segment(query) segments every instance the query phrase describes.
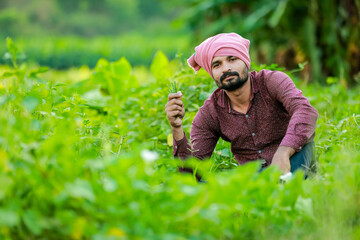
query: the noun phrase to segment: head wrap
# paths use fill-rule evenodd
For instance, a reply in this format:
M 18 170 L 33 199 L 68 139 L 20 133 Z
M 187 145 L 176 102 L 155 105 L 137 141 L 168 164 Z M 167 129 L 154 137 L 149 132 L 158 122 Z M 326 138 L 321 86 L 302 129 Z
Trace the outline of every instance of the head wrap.
M 247 66 L 250 70 L 250 59 L 249 52 L 250 40 L 246 39 L 235 33 L 222 33 L 209 38 L 208 38 L 195 48 L 195 52 L 187 61 L 190 67 L 192 67 L 196 73 L 202 66 L 212 77 L 211 64 L 214 56 L 233 56 L 237 57 L 243 61 Z

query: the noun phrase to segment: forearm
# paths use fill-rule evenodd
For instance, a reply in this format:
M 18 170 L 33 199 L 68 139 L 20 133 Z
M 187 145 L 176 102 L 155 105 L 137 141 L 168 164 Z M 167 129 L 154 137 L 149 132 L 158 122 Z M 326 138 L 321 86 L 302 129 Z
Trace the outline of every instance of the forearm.
M 190 146 L 188 142 L 188 140 L 183 130 L 182 124 L 181 126 L 176 128 L 172 127 L 171 128 L 172 131 L 174 144 L 173 149 L 173 155 L 174 157 L 178 157 L 181 159 L 185 159 L 191 156 Z
M 188 139 L 183 131 L 182 126 L 181 129 L 182 132 L 178 132 L 181 130 L 179 129 L 172 129 L 173 135 L 173 156 L 184 160 L 192 156 L 190 149 L 191 149 Z
M 277 165 L 283 173 L 291 172 L 289 171 L 291 170 L 290 157 L 295 153 L 295 149 L 291 148 L 293 147 L 283 146 L 279 146 L 279 147 L 275 153 L 272 160 L 272 165 Z
M 295 153 L 295 149 L 291 147 L 287 146 L 279 146 L 275 154 L 281 155 L 290 159 L 291 156 Z
M 181 126 L 176 128 L 172 127 L 171 128 L 171 129 L 173 136 L 176 141 L 179 141 L 184 138 L 184 134 L 183 127 Z

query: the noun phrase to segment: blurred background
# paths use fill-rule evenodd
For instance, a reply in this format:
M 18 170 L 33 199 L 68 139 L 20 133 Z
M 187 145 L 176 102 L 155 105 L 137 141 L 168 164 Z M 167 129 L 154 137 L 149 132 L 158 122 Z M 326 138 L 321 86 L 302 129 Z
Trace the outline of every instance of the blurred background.
M 276 64 L 288 70 L 299 68 L 299 64 L 305 67 L 300 76 L 305 82 L 318 82 L 322 84 L 340 83 L 348 87 L 353 86 L 360 82 L 360 45 L 359 32 L 360 0 L 258 0 L 254 1 L 240 0 L 90 0 L 0 0 L 0 53 L 2 57 L 6 51 L 6 37 L 10 36 L 24 53 L 27 61 L 58 69 L 64 69 L 86 65 L 92 68 L 101 57 L 111 61 L 126 57 L 133 66 L 142 65 L 149 66 L 155 53 L 159 50 L 163 51 L 169 59 L 178 58 L 186 59 L 193 51 L 194 47 L 208 37 L 221 32 L 235 32 L 251 40 L 251 60 L 258 65 L 265 64 L 269 66 Z M 0 64 L 6 63 L 6 59 L 1 57 Z

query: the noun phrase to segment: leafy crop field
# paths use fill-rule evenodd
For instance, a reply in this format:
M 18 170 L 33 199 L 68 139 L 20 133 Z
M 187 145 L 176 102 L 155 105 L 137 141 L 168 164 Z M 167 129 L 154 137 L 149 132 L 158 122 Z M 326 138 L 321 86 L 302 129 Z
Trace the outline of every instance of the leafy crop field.
M 272 167 L 258 174 L 260 163 L 256 162 L 238 167 L 230 152 L 229 144 L 220 140 L 211 159 L 204 161 L 189 160 L 185 163 L 202 173 L 207 183 L 198 183 L 193 175 L 178 173 L 177 168 L 182 162 L 172 158 L 172 137 L 164 110 L 171 81 L 176 81 L 178 89 L 183 92 L 183 99 L 186 107 L 185 128 L 189 135 L 191 123 L 198 109 L 216 86 L 204 71 L 196 75 L 181 60 L 168 61 L 164 54 L 158 51 L 149 69 L 133 68 L 125 58 L 112 62 L 101 58 L 94 69 L 82 68 L 61 72 L 42 67 L 38 68 L 24 64 L 18 65 L 16 59 L 17 49 L 9 39 L 8 49 L 13 65 L 0 67 L 0 239 L 218 239 L 357 239 L 360 234 L 360 87 L 348 90 L 338 84 L 325 86 L 315 85 L 306 85 L 295 79 L 296 83 L 320 113 L 316 134 L 316 153 L 318 161 L 318 171 L 312 178 L 304 181 L 300 172 L 293 179 L 285 184 L 279 184 L 280 171 Z
M 98 59 L 102 57 L 111 60 L 117 60 L 122 56 L 127 56 L 127 60 L 133 65 L 150 65 L 151 60 L 157 49 L 162 49 L 169 57 L 174 58 L 178 52 L 183 52 L 188 48 L 187 44 L 189 41 L 188 37 L 181 35 L 159 35 L 161 34 L 154 35 L 135 33 L 127 33 L 126 35 L 114 37 L 96 37 L 90 39 L 72 36 L 73 37 L 38 37 L 36 36 L 16 39 L 17 47 L 25 54 L 19 54 L 20 61 L 26 58 L 27 62 L 35 62 L 41 65 L 59 69 L 66 69 L 72 67 L 80 67 L 83 65 L 87 65 L 91 67 L 95 66 Z M 6 44 L 0 44 L 0 53 L 6 52 Z M 2 55 L 0 59 L 0 64 L 8 63 Z

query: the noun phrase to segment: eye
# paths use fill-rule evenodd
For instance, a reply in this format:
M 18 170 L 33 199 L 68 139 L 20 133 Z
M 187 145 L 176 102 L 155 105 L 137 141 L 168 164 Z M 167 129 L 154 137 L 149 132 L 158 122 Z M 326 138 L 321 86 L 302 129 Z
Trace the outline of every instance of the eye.
M 236 57 L 232 57 L 231 56 L 230 61 L 234 61 L 238 59 Z
M 220 64 L 218 63 L 214 63 L 212 66 L 212 68 L 216 68 L 220 66 Z

